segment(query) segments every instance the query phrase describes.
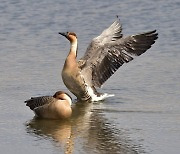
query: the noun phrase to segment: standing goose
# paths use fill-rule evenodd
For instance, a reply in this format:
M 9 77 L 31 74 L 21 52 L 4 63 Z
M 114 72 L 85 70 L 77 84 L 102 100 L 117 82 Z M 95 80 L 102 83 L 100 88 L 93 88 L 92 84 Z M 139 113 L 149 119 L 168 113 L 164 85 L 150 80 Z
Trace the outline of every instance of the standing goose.
M 38 117 L 52 119 L 65 119 L 70 117 L 72 113 L 71 105 L 72 101 L 71 97 L 66 93 L 61 91 L 57 91 L 53 96 L 47 96 L 35 97 L 31 97 L 31 99 L 25 101 L 27 107 L 28 105 L 32 111 L 33 110 L 37 116 Z
M 124 38 L 122 32 L 122 27 L 119 20 L 116 20 L 111 26 L 103 31 L 98 37 L 94 38 L 88 47 L 86 51 L 84 56 L 79 60 L 76 59 L 77 55 L 77 35 L 73 32 L 59 33 L 67 38 L 70 42 L 70 50 L 68 55 L 65 61 L 64 66 L 62 72 L 62 77 L 63 81 L 66 86 L 78 99 L 83 101 L 86 100 L 96 101 L 103 100 L 111 95 L 106 94 L 102 94 L 98 93 L 95 87 L 101 87 L 105 81 L 111 77 L 120 66 L 133 60 L 133 56 L 139 56 L 148 50 L 158 37 L 158 33 L 156 33 L 156 30 L 129 36 Z

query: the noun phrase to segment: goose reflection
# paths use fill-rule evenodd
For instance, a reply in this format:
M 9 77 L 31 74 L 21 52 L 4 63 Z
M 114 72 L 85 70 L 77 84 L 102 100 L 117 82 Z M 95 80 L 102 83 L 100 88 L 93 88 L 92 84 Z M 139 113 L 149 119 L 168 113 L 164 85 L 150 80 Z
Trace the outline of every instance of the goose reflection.
M 31 121 L 26 124 L 27 132 L 29 134 L 34 135 L 42 140 L 44 139 L 53 140 L 53 144 L 54 142 L 55 146 L 59 146 L 63 148 L 61 149 L 65 151 L 69 151 L 68 153 L 72 153 L 70 151 L 72 151 L 73 145 L 69 145 L 74 143 L 72 141 L 71 126 L 71 125 L 70 121 L 54 120 L 40 119 L 35 117 L 35 118 L 31 120 Z
M 64 153 L 78 153 L 80 149 L 88 153 L 138 153 L 139 150 L 141 152 L 140 145 L 134 145 L 133 143 L 129 143 L 128 139 L 124 135 L 121 131 L 117 129 L 104 117 L 104 113 L 101 109 L 102 102 L 92 103 L 77 102 L 72 108 L 73 114 L 72 112 L 72 117 L 68 120 L 55 120 L 39 119 L 35 118 L 26 124 L 26 129 L 28 134 L 33 135 L 43 140 L 44 139 L 53 140 L 53 144 L 57 147 L 62 147 L 59 149 L 64 150 Z

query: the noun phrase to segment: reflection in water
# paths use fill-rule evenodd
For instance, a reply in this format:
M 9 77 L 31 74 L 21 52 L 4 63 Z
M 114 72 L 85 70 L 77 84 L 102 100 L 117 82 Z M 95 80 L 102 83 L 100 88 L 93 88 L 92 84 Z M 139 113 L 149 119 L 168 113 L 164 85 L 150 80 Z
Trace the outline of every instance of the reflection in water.
M 50 139 L 52 138 L 55 142 L 53 143 L 58 144 L 55 146 L 60 146 L 64 148 L 64 151 L 66 151 L 69 153 L 73 153 L 71 152 L 73 149 L 73 141 L 72 137 L 71 126 L 70 121 L 64 121 L 54 120 L 50 120 L 34 118 L 27 124 L 27 132 L 31 134 L 35 135 L 39 137 L 41 137 L 41 139 L 47 138 Z
M 41 139 L 53 139 L 55 146 L 62 147 L 65 153 L 72 153 L 75 148 L 78 151 L 74 146 L 83 146 L 81 147 L 85 152 L 90 153 L 138 153 L 141 151 L 140 146 L 136 146 L 131 143 L 128 139 L 121 131 L 116 129 L 111 123 L 108 123 L 108 121 L 103 115 L 103 111 L 95 109 L 99 104 L 77 102 L 73 107 L 73 114 L 71 119 L 65 121 L 55 120 L 36 119 L 36 118 L 32 119 L 27 125 L 27 132 L 32 135 L 36 135 L 37 137 L 41 137 Z M 82 145 L 76 145 L 76 141 L 79 143 Z

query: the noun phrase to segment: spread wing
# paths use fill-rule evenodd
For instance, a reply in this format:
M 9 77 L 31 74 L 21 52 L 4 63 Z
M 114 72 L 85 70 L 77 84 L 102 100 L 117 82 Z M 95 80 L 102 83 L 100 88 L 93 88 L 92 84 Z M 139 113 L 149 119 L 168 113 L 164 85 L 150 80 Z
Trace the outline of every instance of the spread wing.
M 51 103 L 56 101 L 56 99 L 54 97 L 50 96 L 44 96 L 40 97 L 31 97 L 31 99 L 25 101 L 24 104 L 25 102 L 27 107 L 28 105 L 32 111 L 33 110 L 38 107 L 43 106 L 43 105 Z
M 85 56 L 81 59 L 85 61 L 84 62 L 82 69 L 82 73 L 85 78 L 91 79 L 91 85 L 93 86 L 100 87 L 109 77 L 113 75 L 116 70 L 125 63 L 127 63 L 132 60 L 133 60 L 133 56 L 138 56 L 142 54 L 148 50 L 158 37 L 156 30 L 148 32 L 130 36 L 125 38 L 122 38 L 122 34 L 120 34 L 121 28 L 120 26 L 118 32 L 118 37 L 111 37 L 111 42 L 108 36 L 106 40 L 106 36 L 107 35 L 103 35 L 105 38 L 100 41 L 104 42 L 105 43 L 100 43 L 96 40 L 98 37 L 90 44 L 90 46 L 87 50 Z M 102 37 L 103 32 L 99 37 L 100 38 Z M 111 35 L 111 36 L 115 36 L 116 35 Z M 94 47 L 97 46 L 99 47 Z
M 103 31 L 98 37 L 94 38 L 88 47 L 85 54 L 81 59 L 82 60 L 86 60 L 91 57 L 91 56 L 96 54 L 95 50 L 96 51 L 99 48 L 103 46 L 107 43 L 113 42 L 117 40 L 118 39 L 122 38 L 123 35 L 121 34 L 122 28 L 121 23 L 120 25 L 120 20 L 116 20 L 111 26 Z

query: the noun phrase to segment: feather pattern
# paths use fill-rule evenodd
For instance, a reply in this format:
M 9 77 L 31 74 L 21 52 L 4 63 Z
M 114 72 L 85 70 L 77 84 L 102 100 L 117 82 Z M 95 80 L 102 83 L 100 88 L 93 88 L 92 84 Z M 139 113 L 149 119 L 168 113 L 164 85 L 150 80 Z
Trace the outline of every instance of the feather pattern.
M 103 31 L 98 37 L 94 38 L 88 47 L 85 54 L 81 59 L 82 60 L 86 60 L 91 57 L 91 56 L 95 54 L 95 52 L 93 51 L 95 51 L 107 43 L 116 41 L 118 39 L 122 38 L 123 35 L 121 34 L 122 28 L 121 24 L 120 24 L 119 20 L 116 20 L 111 26 Z
M 94 38 L 88 47 L 83 57 L 79 60 L 78 62 L 76 58 L 77 54 L 77 37 L 74 33 L 70 32 L 64 33 L 60 32 L 59 34 L 63 35 L 70 41 L 71 45 L 70 51 L 66 59 L 65 64 L 63 68 L 62 75 L 63 81 L 69 90 L 75 95 L 76 95 L 79 100 L 87 100 L 91 99 L 92 101 L 96 101 L 104 99 L 107 95 L 102 94 L 98 93 L 95 87 L 100 87 L 125 63 L 127 63 L 133 60 L 135 56 L 139 56 L 148 50 L 158 37 L 158 33 L 156 33 L 156 30 L 144 33 L 133 35 L 127 37 L 123 37 L 122 31 L 122 27 L 120 23 L 119 18 L 108 28 L 103 31 L 99 36 Z
M 43 106 L 43 105 L 52 103 L 57 101 L 58 99 L 55 98 L 51 96 L 43 96 L 39 97 L 31 97 L 31 99 L 25 101 L 27 107 L 28 105 L 32 111 L 33 110 L 38 107 Z
M 94 39 L 93 40 L 87 49 L 86 53 L 85 53 L 84 57 L 81 58 L 80 61 L 83 61 L 83 67 L 81 67 L 81 71 L 82 75 L 86 78 L 90 78 L 85 76 L 87 76 L 91 75 L 91 86 L 99 87 L 118 70 L 118 68 L 124 64 L 129 62 L 135 58 L 132 56 L 138 56 L 142 54 L 148 50 L 158 37 L 156 30 L 144 33 L 133 35 L 123 38 L 121 33 L 122 29 L 121 25 L 120 25 L 119 21 L 115 21 L 111 26 L 102 32 L 102 34 Z

